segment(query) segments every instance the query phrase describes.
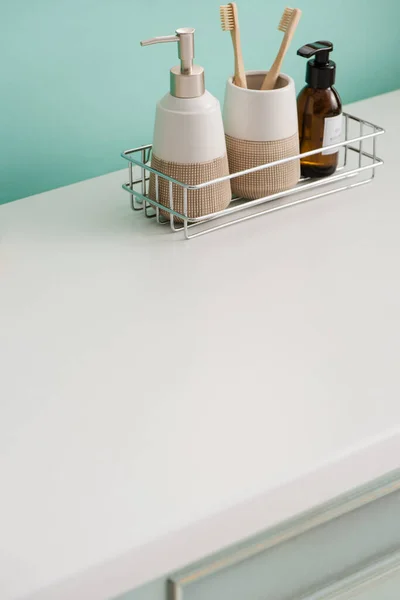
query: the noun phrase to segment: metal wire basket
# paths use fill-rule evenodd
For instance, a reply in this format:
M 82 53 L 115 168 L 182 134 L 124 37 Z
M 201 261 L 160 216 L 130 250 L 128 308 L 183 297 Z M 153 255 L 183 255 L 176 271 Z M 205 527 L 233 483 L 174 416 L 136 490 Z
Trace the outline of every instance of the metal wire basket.
M 142 211 L 147 218 L 154 218 L 159 224 L 169 224 L 172 231 L 183 232 L 187 239 L 195 237 L 265 214 L 368 183 L 374 178 L 376 168 L 384 163 L 376 154 L 376 137 L 384 133 L 384 129 L 358 117 L 344 113 L 344 140 L 328 147 L 332 149 L 337 148 L 339 153 L 339 166 L 333 175 L 318 179 L 301 179 L 297 186 L 289 190 L 254 200 L 233 197 L 231 204 L 224 210 L 199 217 L 191 218 L 187 216 L 187 200 L 188 190 L 196 190 L 223 181 L 258 171 L 321 152 L 322 148 L 255 167 L 223 177 L 195 185 L 184 184 L 150 167 L 152 145 L 147 145 L 125 151 L 120 155 L 129 162 L 129 181 L 122 186 L 131 196 L 131 207 L 133 211 Z M 159 177 L 167 181 L 169 186 L 169 208 L 158 202 Z M 183 213 L 177 212 L 174 208 L 173 183 L 183 188 Z M 156 199 L 148 198 L 149 173 L 154 173 L 155 181 Z M 165 213 L 169 213 L 169 218 L 165 218 Z

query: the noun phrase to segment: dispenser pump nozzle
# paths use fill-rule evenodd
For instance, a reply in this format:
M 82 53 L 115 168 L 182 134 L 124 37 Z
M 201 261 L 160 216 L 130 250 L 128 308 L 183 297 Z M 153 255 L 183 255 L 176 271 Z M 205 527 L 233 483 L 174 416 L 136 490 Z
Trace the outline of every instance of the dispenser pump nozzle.
M 306 73 L 306 81 L 311 87 L 316 88 L 325 89 L 330 87 L 335 83 L 336 65 L 330 58 L 330 54 L 333 50 L 333 44 L 328 41 L 318 41 L 316 42 L 307 44 L 301 47 L 297 52 L 298 55 L 305 58 L 316 57 L 313 59 L 308 61 Z
M 140 42 L 141 46 L 145 46 L 159 43 L 178 42 L 178 55 L 180 59 L 180 67 L 173 67 L 170 72 L 171 94 L 177 97 L 186 98 L 191 98 L 200 96 L 205 92 L 204 81 L 204 68 L 193 64 L 194 54 L 194 28 L 181 28 L 176 30 L 175 35 L 154 37 Z
M 320 41 L 308 44 L 307 44 L 299 49 L 297 52 L 298 55 L 306 58 L 310 58 L 315 55 L 315 62 L 318 64 L 324 65 L 329 62 L 329 55 L 332 50 L 333 52 L 333 45 L 331 42 Z

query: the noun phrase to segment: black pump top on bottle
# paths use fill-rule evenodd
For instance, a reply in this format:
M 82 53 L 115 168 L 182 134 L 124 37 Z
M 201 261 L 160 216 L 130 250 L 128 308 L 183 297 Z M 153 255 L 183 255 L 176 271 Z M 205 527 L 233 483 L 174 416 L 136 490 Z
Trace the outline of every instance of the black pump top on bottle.
M 298 55 L 307 58 L 315 56 L 315 58 L 307 62 L 306 75 L 306 81 L 309 86 L 316 89 L 326 89 L 332 87 L 335 82 L 336 70 L 336 63 L 328 58 L 330 53 L 333 49 L 333 44 L 328 41 L 318 41 L 316 42 L 307 44 L 301 47 L 297 52 Z

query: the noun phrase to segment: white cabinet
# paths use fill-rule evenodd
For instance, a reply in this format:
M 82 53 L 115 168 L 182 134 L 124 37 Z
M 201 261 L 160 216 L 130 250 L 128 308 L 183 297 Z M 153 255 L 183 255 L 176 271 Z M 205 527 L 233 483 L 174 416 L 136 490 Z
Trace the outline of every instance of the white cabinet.
M 339 597 L 338 600 L 346 600 L 350 598 L 357 600 L 398 600 L 400 593 L 400 569 L 395 572 L 389 574 L 382 579 L 370 584 L 369 586 L 350 596 Z
M 347 494 L 331 502 L 288 521 L 253 538 L 188 567 L 181 572 L 176 573 L 126 594 L 120 600 L 344 600 L 352 598 L 359 600 L 398 600 L 400 593 L 400 472 L 373 484 Z M 397 595 L 393 595 L 394 589 L 398 589 Z
M 400 595 L 400 552 L 396 552 L 379 559 L 373 563 L 345 578 L 313 594 L 307 596 L 304 600 L 397 600 Z

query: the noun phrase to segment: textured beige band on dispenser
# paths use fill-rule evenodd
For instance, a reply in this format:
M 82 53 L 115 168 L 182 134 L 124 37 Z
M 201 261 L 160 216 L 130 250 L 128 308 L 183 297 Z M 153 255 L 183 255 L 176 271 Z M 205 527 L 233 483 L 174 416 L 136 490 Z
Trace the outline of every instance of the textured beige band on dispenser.
M 242 140 L 226 135 L 226 139 L 230 173 L 238 172 L 250 168 L 299 154 L 299 144 L 298 133 L 290 137 L 281 140 L 266 142 Z M 300 161 L 296 159 L 283 164 L 264 169 L 254 173 L 231 179 L 232 192 L 236 195 L 248 199 L 256 199 L 292 188 L 298 183 L 300 176 Z
M 190 163 L 186 164 L 164 161 L 153 154 L 151 164 L 153 168 L 179 181 L 194 185 L 228 175 L 228 160 L 226 155 L 222 157 L 203 163 Z M 231 201 L 231 192 L 230 181 L 228 180 L 196 190 L 188 190 L 187 196 L 188 202 L 188 218 L 194 218 L 216 212 L 227 208 Z M 158 180 L 159 202 L 170 209 L 169 194 L 169 182 L 160 176 Z M 183 188 L 173 183 L 173 209 L 182 214 L 184 213 L 183 198 Z M 149 199 L 156 200 L 155 174 L 150 173 Z M 164 216 L 169 217 L 169 213 L 161 211 Z

